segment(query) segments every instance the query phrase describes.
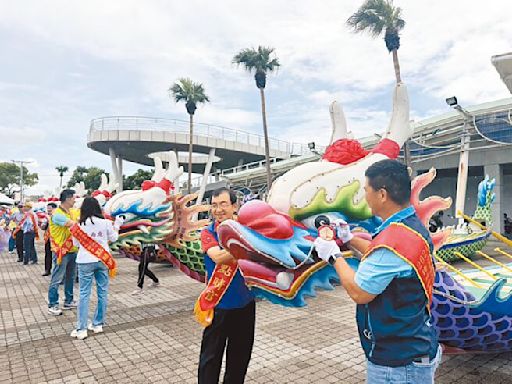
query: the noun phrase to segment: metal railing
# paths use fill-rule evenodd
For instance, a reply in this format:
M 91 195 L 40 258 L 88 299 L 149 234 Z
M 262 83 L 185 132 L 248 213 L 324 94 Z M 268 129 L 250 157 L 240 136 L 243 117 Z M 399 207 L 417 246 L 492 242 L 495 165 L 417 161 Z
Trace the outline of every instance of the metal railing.
M 97 131 L 122 130 L 166 131 L 189 134 L 189 122 L 184 120 L 159 118 L 132 116 L 112 116 L 110 117 L 104 117 L 91 120 L 90 127 L 90 133 Z M 216 125 L 194 122 L 194 135 L 225 140 L 264 148 L 264 136 L 253 133 Z M 305 154 L 311 152 L 306 144 L 298 143 L 291 143 L 286 141 L 273 138 L 269 138 L 269 146 L 271 150 L 279 151 L 291 156 L 296 156 Z

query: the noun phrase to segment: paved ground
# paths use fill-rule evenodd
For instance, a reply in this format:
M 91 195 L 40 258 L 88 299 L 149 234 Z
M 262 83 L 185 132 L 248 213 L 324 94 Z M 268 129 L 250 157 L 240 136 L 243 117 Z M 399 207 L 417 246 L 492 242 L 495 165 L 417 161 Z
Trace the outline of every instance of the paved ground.
M 127 259 L 119 259 L 120 275 L 112 281 L 109 299 L 108 322 L 104 334 L 94 335 L 82 342 L 68 337 L 76 321 L 74 312 L 67 312 L 61 317 L 49 316 L 46 311 L 48 277 L 41 277 L 43 267 L 39 265 L 24 266 L 15 262 L 15 256 L 1 254 L 0 262 L 0 383 L 195 383 L 202 328 L 193 321 L 192 310 L 194 301 L 203 286 L 164 264 L 151 267 L 161 280 L 163 286 L 150 290 L 140 297 L 134 297 L 129 294 L 135 288 L 137 263 Z M 246 383 L 364 383 L 365 362 L 358 342 L 354 319 L 354 307 L 340 287 L 333 291 L 320 293 L 318 298 L 310 300 L 307 308 L 297 309 L 283 308 L 264 302 L 258 302 L 255 346 Z M 444 357 L 435 383 L 512 383 L 512 353 L 497 355 L 471 355 Z

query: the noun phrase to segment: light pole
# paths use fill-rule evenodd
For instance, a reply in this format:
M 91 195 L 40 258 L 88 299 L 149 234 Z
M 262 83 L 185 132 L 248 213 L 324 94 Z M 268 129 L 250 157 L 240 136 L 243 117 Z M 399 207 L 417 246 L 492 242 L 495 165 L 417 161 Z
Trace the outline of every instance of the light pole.
M 455 217 L 458 217 L 458 224 L 463 224 L 464 220 L 462 216 L 458 213 L 464 213 L 465 199 L 466 195 L 469 161 L 470 137 L 468 126 L 473 117 L 469 112 L 458 104 L 457 98 L 454 96 L 446 99 L 446 103 L 462 115 L 464 119 L 461 138 L 459 164 L 458 171 L 455 210 Z
M 24 183 L 23 176 L 24 178 L 23 169 L 24 164 L 29 164 L 33 162 L 31 161 L 15 160 L 11 160 L 14 164 L 18 164 L 19 162 L 20 170 L 20 203 L 24 202 L 23 201 L 23 189 Z

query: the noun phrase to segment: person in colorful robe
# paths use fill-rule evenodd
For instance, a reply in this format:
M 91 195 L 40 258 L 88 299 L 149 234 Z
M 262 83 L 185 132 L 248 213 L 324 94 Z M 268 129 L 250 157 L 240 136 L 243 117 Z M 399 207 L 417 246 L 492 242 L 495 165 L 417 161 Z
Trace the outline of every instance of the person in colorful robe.
M 48 313 L 57 316 L 62 314 L 62 310 L 59 306 L 59 285 L 64 281 L 64 291 L 65 297 L 63 309 L 70 310 L 77 307 L 76 303 L 73 299 L 74 282 L 76 271 L 76 259 L 77 247 L 73 245 L 72 235 L 69 228 L 79 219 L 79 210 L 74 208 L 75 198 L 75 191 L 71 189 L 64 189 L 60 195 L 60 205 L 54 212 L 50 220 L 50 238 L 53 255 L 52 261 L 54 266 L 51 277 L 48 294 Z
M 54 202 L 48 203 L 46 208 L 47 212 L 46 218 L 44 220 L 40 225 L 40 229 L 44 230 L 45 262 L 45 271 L 41 276 L 48 276 L 51 274 L 52 264 L 52 257 L 53 257 L 51 248 L 50 233 L 50 229 L 49 231 L 51 217 L 54 211 L 58 207 Z
M 24 217 L 24 213 L 22 212 L 23 204 L 19 203 L 17 207 L 13 212 L 11 218 L 11 223 L 14 223 L 14 228 L 12 231 L 12 236 L 15 242 L 15 246 L 18 257 L 17 262 L 23 262 L 23 232 L 20 224 Z
M 197 319 L 205 328 L 203 333 L 198 370 L 198 384 L 218 383 L 224 351 L 226 350 L 226 366 L 224 378 L 224 383 L 243 383 L 251 357 L 254 339 L 255 317 L 255 303 L 253 294 L 248 288 L 238 267 L 236 259 L 228 252 L 220 247 L 216 231 L 219 224 L 227 219 L 236 219 L 237 203 L 237 198 L 234 192 L 226 188 L 219 188 L 212 193 L 211 211 L 214 221 L 201 232 L 202 249 L 205 253 L 204 259 L 207 272 L 207 286 L 196 303 L 194 311 Z
M 35 247 L 35 240 L 39 240 L 38 227 L 38 220 L 36 214 L 32 210 L 32 203 L 25 203 L 22 210 L 24 215 L 22 220 L 19 224 L 19 232 L 17 232 L 16 237 L 21 231 L 23 234 L 23 264 L 26 265 L 30 263 L 37 264 L 37 253 Z
M 366 171 L 365 198 L 373 213 L 384 221 L 376 231 L 371 242 L 352 235 L 347 224 L 343 222 L 338 223 L 337 237 L 363 255 L 356 273 L 341 256 L 340 249 L 334 240 L 327 240 L 320 237 L 315 240 L 315 246 L 318 256 L 334 266 L 347 293 L 357 303 L 356 318 L 361 344 L 367 359 L 367 383 L 433 383 L 435 371 L 441 359 L 441 350 L 430 313 L 435 271 L 432 242 L 428 231 L 421 222 L 410 204 L 411 180 L 406 166 L 395 160 L 384 160 L 371 165 Z
M 104 219 L 101 208 L 97 199 L 92 197 L 87 197 L 82 201 L 79 223 L 72 226 L 70 230 L 73 235 L 73 244 L 79 248 L 76 260 L 79 277 L 80 296 L 77 313 L 77 322 L 76 329 L 72 331 L 71 336 L 81 340 L 87 338 L 89 330 L 95 333 L 102 333 L 106 315 L 109 281 L 109 271 L 113 271 L 110 275 L 115 276 L 116 263 L 110 251 L 108 243 L 118 240 L 118 232 L 122 223 L 122 217 L 117 217 L 114 225 L 111 220 Z M 89 323 L 88 319 L 89 305 L 93 278 L 96 282 L 98 302 L 93 320 Z

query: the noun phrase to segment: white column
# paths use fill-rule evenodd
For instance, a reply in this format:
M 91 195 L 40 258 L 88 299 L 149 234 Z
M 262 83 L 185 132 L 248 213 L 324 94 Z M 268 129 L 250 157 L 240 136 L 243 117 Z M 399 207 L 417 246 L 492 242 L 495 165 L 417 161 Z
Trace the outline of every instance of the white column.
M 492 222 L 493 220 L 492 228 L 495 232 L 502 233 L 504 232 L 503 213 L 502 201 L 503 189 L 503 170 L 501 164 L 492 164 L 484 166 L 484 174 L 489 176 L 492 181 L 493 177 L 496 181 L 496 184 L 494 189 L 495 197 L 495 201 L 491 207 L 492 213 Z
M 461 224 L 464 222 L 464 219 L 458 215 L 458 211 L 464 213 L 466 193 L 467 187 L 467 183 L 469 160 L 469 153 L 470 139 L 469 135 L 465 133 L 465 126 L 463 129 L 463 135 L 461 139 L 461 150 L 460 154 L 459 163 L 457 183 L 456 197 L 455 208 L 455 214 L 458 219 L 458 223 Z
M 118 187 L 117 192 L 122 192 L 123 190 L 123 161 L 120 155 L 117 158 L 117 169 L 118 175 L 117 179 Z
M 112 175 L 116 183 L 119 183 L 119 174 L 117 165 L 117 161 L 116 154 L 113 148 L 109 148 L 109 153 L 111 160 L 112 171 Z
M 205 169 L 200 188 L 198 192 L 198 195 L 196 205 L 198 205 L 202 203 L 202 199 L 203 199 L 210 172 L 212 167 L 213 162 L 215 155 L 215 148 L 211 148 L 209 153 L 208 160 L 205 166 Z

